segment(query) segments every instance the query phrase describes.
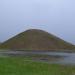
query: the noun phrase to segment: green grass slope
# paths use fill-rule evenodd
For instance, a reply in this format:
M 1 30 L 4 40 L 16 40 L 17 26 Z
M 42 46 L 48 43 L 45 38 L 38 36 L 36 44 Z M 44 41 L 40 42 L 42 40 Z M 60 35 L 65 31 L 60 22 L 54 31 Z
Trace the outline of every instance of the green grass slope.
M 72 50 L 75 49 L 75 46 L 57 37 L 49 33 L 42 30 L 35 29 L 32 29 L 28 30 L 19 34 L 14 37 L 13 37 L 10 39 L 6 41 L 0 45 L 0 48 L 5 49 L 18 49 L 21 50 L 19 49 L 30 50 L 58 50 L 62 49 L 60 50 L 64 49 L 68 49 Z

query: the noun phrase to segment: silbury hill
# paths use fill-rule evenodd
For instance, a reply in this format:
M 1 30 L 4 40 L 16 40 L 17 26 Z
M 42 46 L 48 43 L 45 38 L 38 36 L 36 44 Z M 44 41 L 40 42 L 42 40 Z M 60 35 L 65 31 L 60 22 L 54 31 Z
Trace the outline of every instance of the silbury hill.
M 27 30 L 17 35 L 2 43 L 0 46 L 1 49 L 5 49 L 20 50 L 50 50 L 48 51 L 53 50 L 74 50 L 75 48 L 75 46 L 59 38 L 55 36 L 54 35 L 42 30 L 36 29 L 29 29 L 31 30 Z

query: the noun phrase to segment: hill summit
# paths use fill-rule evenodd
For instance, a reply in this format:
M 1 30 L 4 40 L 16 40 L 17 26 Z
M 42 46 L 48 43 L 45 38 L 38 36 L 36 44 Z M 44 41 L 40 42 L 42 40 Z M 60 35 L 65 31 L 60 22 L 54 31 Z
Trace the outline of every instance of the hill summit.
M 19 34 L 14 37 L 13 37 L 10 39 L 1 44 L 0 48 L 5 49 L 11 49 L 26 50 L 59 50 L 62 49 L 60 50 L 65 49 L 72 49 L 70 50 L 75 49 L 75 46 L 57 37 L 49 33 L 42 30 L 36 29 L 31 29 L 26 31 L 25 31 Z

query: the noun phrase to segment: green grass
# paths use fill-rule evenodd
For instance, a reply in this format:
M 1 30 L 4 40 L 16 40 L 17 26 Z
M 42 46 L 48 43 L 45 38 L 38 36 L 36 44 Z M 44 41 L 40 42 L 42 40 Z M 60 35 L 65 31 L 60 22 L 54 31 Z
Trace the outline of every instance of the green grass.
M 15 57 L 0 57 L 0 75 L 75 75 L 75 67 L 73 66 L 67 66 L 61 65 L 51 64 L 39 62 L 35 62 L 31 60 L 26 59 L 28 58 L 17 57 L 13 58 Z

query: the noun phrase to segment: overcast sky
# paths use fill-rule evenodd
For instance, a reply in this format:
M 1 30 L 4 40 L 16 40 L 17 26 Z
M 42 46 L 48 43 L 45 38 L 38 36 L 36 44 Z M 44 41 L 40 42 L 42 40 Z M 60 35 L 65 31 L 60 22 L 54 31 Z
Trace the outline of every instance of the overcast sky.
M 62 38 L 63 39 L 74 44 L 75 44 L 75 0 L 0 0 L 0 41 L 2 42 L 21 32 L 25 31 L 25 30 L 33 28 L 40 29 L 47 31 L 54 34 L 55 35 Z

